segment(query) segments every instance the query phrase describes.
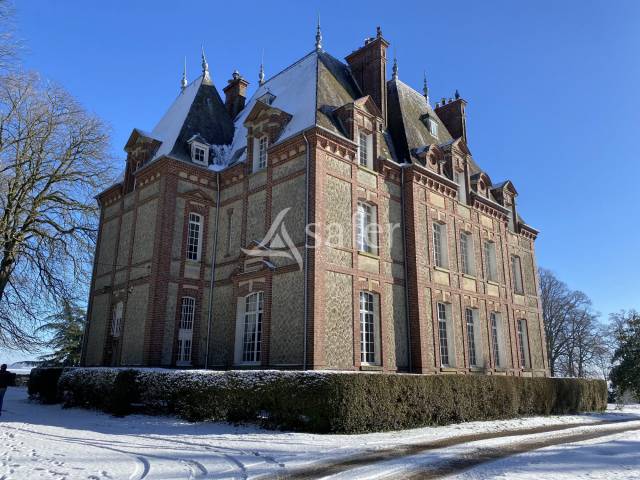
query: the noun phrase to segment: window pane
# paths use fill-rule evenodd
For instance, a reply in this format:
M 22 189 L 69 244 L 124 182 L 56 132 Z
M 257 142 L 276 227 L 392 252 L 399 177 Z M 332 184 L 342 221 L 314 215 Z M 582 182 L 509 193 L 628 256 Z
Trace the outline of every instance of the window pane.
M 200 259 L 200 249 L 201 227 L 201 221 L 202 217 L 198 214 L 190 213 L 189 218 L 187 245 L 187 259 L 197 261 Z
M 475 330 L 474 313 L 472 309 L 467 308 L 465 312 L 467 331 L 467 335 L 469 355 L 469 366 L 476 366 L 477 362 L 475 340 Z
M 243 347 L 242 362 L 259 362 L 261 350 L 261 332 L 263 308 L 263 292 L 256 292 L 245 297 L 245 308 L 243 333 Z
M 514 291 L 517 293 L 522 294 L 523 292 L 522 280 L 521 271 L 520 258 L 517 256 L 512 256 L 511 259 L 512 269 L 512 273 L 514 285 Z
M 265 168 L 267 164 L 267 155 L 268 143 L 268 139 L 265 135 L 264 137 L 260 138 L 259 142 L 258 161 L 258 168 L 261 169 Z
M 473 276 L 474 272 L 473 249 L 472 238 L 470 234 L 463 232 L 460 239 L 461 245 L 461 266 L 462 272 Z
M 449 353 L 448 342 L 447 321 L 446 306 L 441 303 L 437 304 L 439 327 L 440 358 L 442 366 L 449 366 Z
M 361 346 L 361 363 L 376 363 L 375 319 L 374 306 L 374 294 L 367 292 L 360 292 L 360 314 Z
M 363 132 L 359 132 L 359 161 L 360 165 L 367 167 L 368 165 L 367 137 L 367 135 Z
M 434 254 L 434 261 L 436 266 L 442 267 L 444 263 L 442 247 L 442 225 L 438 223 L 433 223 L 433 232 Z
M 496 257 L 495 244 L 487 240 L 484 244 L 485 268 L 487 279 L 493 281 L 497 281 Z
M 490 316 L 491 332 L 493 349 L 494 365 L 496 367 L 500 367 L 500 351 L 498 331 L 498 321 L 496 313 L 492 312 Z
M 190 297 L 183 297 L 181 303 L 181 316 L 180 329 L 187 330 L 192 330 L 193 326 L 195 310 L 195 299 Z
M 521 318 L 518 322 L 518 335 L 519 345 L 520 361 L 520 365 L 524 368 L 528 366 L 526 355 L 526 344 L 525 346 L 526 338 L 526 320 Z

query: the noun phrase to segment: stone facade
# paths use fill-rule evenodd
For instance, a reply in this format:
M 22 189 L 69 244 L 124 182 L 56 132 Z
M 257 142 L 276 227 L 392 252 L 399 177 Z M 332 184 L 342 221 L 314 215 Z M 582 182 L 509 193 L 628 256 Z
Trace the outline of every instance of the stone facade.
M 428 99 L 419 108 L 426 112 L 407 121 L 406 86 L 396 79 L 386 81 L 386 40 L 379 36 L 348 57 L 349 68 L 316 51 L 318 98 L 329 97 L 334 100 L 332 118 L 341 129 L 332 132 L 317 114 L 314 123 L 282 137 L 301 114 L 280 109 L 278 100 L 244 99 L 247 82 L 235 75 L 226 90 L 226 107 L 235 119 L 235 132 L 242 131 L 241 148 L 224 168 L 210 168 L 172 152 L 154 157 L 164 139 L 134 131 L 128 143 L 125 180 L 100 193 L 101 218 L 89 304 L 89 318 L 83 353 L 84 365 L 188 366 L 214 368 L 293 368 L 544 376 L 548 373 L 534 250 L 536 231 L 523 222 L 515 207 L 516 190 L 511 182 L 494 185 L 476 165 L 466 144 L 465 101 L 458 98 L 431 109 Z M 360 204 L 369 205 L 377 225 L 375 248 L 366 252 L 359 245 L 356 221 Z M 373 298 L 370 356 L 365 355 L 361 291 Z M 262 242 L 278 217 L 286 211 L 277 233 L 287 232 L 287 244 Z M 425 115 L 439 123 L 440 136 L 423 146 Z M 248 322 L 256 322 L 250 299 L 260 299 L 258 337 L 247 335 Z M 192 258 L 192 219 L 198 220 L 198 258 Z M 257 168 L 261 138 L 268 144 L 264 166 Z M 362 135 L 366 133 L 371 163 L 363 164 Z M 436 265 L 437 250 L 446 252 L 446 265 Z M 247 361 L 246 341 L 258 346 Z M 495 256 L 492 267 L 487 244 Z M 436 228 L 446 232 L 436 240 Z M 467 238 L 464 252 L 461 243 L 463 233 Z M 308 223 L 314 236 L 304 234 Z M 344 79 L 350 70 L 357 79 Z M 447 311 L 446 330 L 441 317 Z M 185 329 L 185 317 L 193 322 Z

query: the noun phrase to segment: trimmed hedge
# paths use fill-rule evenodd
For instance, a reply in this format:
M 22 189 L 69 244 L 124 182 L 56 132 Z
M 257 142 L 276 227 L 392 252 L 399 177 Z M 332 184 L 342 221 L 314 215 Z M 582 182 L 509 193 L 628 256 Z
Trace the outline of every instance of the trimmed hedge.
M 64 369 L 62 368 L 33 368 L 30 373 L 28 383 L 28 393 L 29 397 L 38 399 L 44 403 L 56 403 L 60 401 L 60 397 L 58 395 L 58 382 Z
M 58 384 L 59 394 L 68 406 L 92 407 L 119 415 L 133 412 L 174 414 L 190 421 L 207 420 L 256 423 L 269 427 L 315 432 L 353 433 L 403 429 L 468 421 L 502 419 L 530 415 L 563 414 L 605 410 L 607 402 L 606 382 L 597 380 L 507 377 L 503 376 L 427 375 L 273 371 L 233 371 L 223 372 L 140 369 L 79 368 L 65 370 Z

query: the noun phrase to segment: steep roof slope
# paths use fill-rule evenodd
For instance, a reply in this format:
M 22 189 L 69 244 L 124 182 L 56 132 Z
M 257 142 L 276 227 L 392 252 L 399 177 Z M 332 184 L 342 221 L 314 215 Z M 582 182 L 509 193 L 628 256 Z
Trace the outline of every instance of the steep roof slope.
M 438 117 L 432 108 L 428 105 L 424 96 L 396 78 L 387 82 L 388 96 L 388 117 L 389 129 L 398 154 L 402 160 L 406 161 L 410 159 L 412 150 L 432 144 L 439 145 L 449 142 L 453 139 L 443 123 Z M 438 125 L 437 137 L 433 136 L 422 119 L 425 114 L 436 121 Z
M 229 144 L 233 137 L 233 123 L 214 85 L 204 82 L 202 75 L 186 87 L 179 95 L 149 135 L 163 142 L 154 155 L 154 160 L 164 155 L 170 155 L 179 159 L 186 160 L 190 158 L 187 141 L 197 133 L 210 144 Z

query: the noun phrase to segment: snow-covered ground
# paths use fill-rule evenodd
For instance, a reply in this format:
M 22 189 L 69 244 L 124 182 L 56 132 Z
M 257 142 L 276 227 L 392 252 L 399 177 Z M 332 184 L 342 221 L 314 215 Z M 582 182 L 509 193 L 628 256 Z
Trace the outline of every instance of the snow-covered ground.
M 174 418 L 141 416 L 115 418 L 98 412 L 29 403 L 23 387 L 8 390 L 0 423 L 0 479 L 93 479 L 141 479 L 246 478 L 287 476 L 311 478 L 394 478 L 409 477 L 457 458 L 465 458 L 479 449 L 499 449 L 521 440 L 558 438 L 564 435 L 628 427 L 636 430 L 579 443 L 546 448 L 477 466 L 460 474 L 460 478 L 592 478 L 640 478 L 640 409 L 585 416 L 541 417 L 491 422 L 478 422 L 441 427 L 362 435 L 320 435 L 267 431 L 252 427 L 213 423 L 190 424 Z M 509 436 L 493 439 L 487 438 L 436 449 L 432 443 L 466 435 L 484 435 L 535 427 L 554 427 L 555 431 L 524 436 Z M 632 420 L 623 424 L 597 424 L 603 420 Z

